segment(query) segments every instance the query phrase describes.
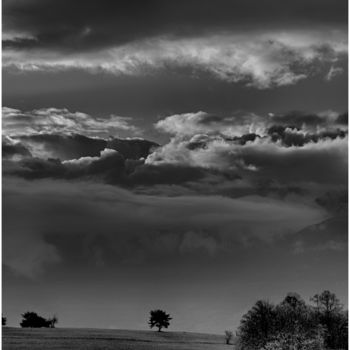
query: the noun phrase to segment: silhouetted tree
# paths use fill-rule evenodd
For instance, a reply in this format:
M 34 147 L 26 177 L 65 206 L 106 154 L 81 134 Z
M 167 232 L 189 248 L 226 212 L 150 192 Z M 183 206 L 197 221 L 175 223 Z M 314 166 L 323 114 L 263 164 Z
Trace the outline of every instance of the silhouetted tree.
M 258 300 L 251 310 L 243 316 L 238 331 L 239 342 L 242 348 L 248 348 L 259 349 L 264 347 L 268 341 L 272 338 L 275 333 L 275 321 L 276 315 L 274 305 L 266 301 Z
M 347 312 L 343 311 L 342 306 L 336 296 L 328 291 L 324 292 L 310 299 L 317 305 L 314 307 L 306 304 L 304 300 L 296 293 L 289 293 L 279 305 L 275 306 L 265 301 L 258 301 L 250 311 L 243 316 L 237 334 L 237 344 L 241 349 L 248 350 L 310 350 L 333 349 L 348 349 L 348 317 Z
M 162 328 L 168 328 L 168 327 L 170 324 L 170 320 L 172 319 L 169 314 L 162 310 L 154 310 L 150 311 L 150 317 L 149 322 L 150 328 L 157 327 L 159 332 L 160 332 Z
M 310 300 L 315 303 L 315 307 L 318 318 L 318 322 L 325 327 L 325 342 L 327 347 L 332 348 L 341 348 L 343 349 L 348 348 L 348 321 L 347 312 L 344 312 L 341 304 L 339 300 L 334 293 L 329 292 L 331 291 L 326 290 L 319 294 L 314 295 Z
M 276 330 L 279 332 L 290 333 L 294 333 L 301 330 L 305 333 L 305 337 L 308 333 L 313 334 L 318 323 L 317 321 L 317 317 L 314 311 L 310 306 L 306 305 L 305 301 L 296 293 L 288 293 L 284 300 L 280 304 L 276 306 Z
M 320 311 L 328 314 L 339 311 L 342 309 L 342 305 L 341 305 L 339 300 L 334 293 L 329 292 L 331 291 L 326 290 L 321 293 L 322 294 L 317 294 L 313 296 L 313 297 L 309 299 L 316 304 L 316 308 Z
M 27 312 L 23 314 L 22 315 L 23 319 L 20 324 L 21 327 L 24 328 L 36 328 L 49 327 L 49 321 L 44 318 L 38 315 L 34 312 Z
M 2 317 L 2 326 L 5 326 L 7 322 L 7 318 L 3 316 Z
M 230 344 L 231 341 L 233 337 L 233 332 L 231 331 L 225 330 L 225 338 L 226 344 Z

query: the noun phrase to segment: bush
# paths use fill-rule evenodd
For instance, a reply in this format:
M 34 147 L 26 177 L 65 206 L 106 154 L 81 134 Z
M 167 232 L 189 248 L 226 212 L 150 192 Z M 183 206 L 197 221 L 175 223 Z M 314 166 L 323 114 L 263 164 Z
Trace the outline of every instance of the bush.
M 58 322 L 58 320 L 56 316 L 50 319 L 46 319 L 40 316 L 34 312 L 27 312 L 23 314 L 22 315 L 23 319 L 19 325 L 23 328 L 54 328 L 56 323 Z
M 324 331 L 322 327 L 319 327 L 317 331 L 314 335 L 306 334 L 304 332 L 301 328 L 292 333 L 279 333 L 274 340 L 268 342 L 262 350 L 325 350 L 324 341 Z

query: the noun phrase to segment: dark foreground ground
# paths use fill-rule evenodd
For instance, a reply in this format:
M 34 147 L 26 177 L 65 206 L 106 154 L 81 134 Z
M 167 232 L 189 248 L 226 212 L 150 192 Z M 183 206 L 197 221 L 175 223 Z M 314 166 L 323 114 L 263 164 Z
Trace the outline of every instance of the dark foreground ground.
M 7 327 L 3 327 L 3 335 L 2 344 L 4 350 L 40 350 L 55 349 L 84 350 L 172 350 L 210 350 L 233 349 L 233 345 L 224 345 L 224 335 L 214 335 L 195 333 L 169 332 L 143 331 L 117 330 L 83 329 L 66 329 L 62 328 L 52 329 L 24 329 Z

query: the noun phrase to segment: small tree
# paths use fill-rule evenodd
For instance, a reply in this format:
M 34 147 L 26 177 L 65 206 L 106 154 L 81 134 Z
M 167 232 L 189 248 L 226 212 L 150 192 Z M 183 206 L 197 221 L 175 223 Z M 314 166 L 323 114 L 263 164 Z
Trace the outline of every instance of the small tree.
M 150 312 L 150 317 L 149 322 L 150 328 L 156 327 L 158 328 L 158 332 L 160 332 L 162 328 L 168 328 L 168 327 L 170 324 L 170 320 L 172 319 L 169 314 L 162 310 L 153 310 L 151 311 Z
M 231 341 L 233 337 L 233 332 L 231 331 L 225 330 L 225 338 L 226 344 L 230 344 Z
M 2 326 L 5 326 L 7 322 L 7 318 L 3 316 L 2 317 Z
M 58 319 L 56 315 L 55 314 L 52 318 L 48 319 L 47 320 L 47 324 L 49 328 L 55 328 L 55 326 L 58 322 Z

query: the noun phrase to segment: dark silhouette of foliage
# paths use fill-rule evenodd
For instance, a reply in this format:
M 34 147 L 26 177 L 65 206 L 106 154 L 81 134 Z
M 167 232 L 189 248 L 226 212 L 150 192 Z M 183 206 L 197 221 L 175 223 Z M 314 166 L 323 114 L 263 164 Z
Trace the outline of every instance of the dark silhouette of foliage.
M 238 332 L 238 336 L 240 341 L 241 346 L 248 348 L 258 349 L 264 347 L 274 334 L 275 330 L 275 323 L 276 313 L 273 305 L 267 301 L 259 300 L 253 307 L 248 313 L 243 316 Z
M 313 296 L 313 297 L 309 299 L 316 304 L 316 307 L 320 312 L 329 313 L 340 311 L 342 309 L 342 305 L 341 305 L 339 300 L 334 293 L 329 292 L 331 291 L 326 290 L 321 293 L 322 294 L 317 294 Z
M 157 327 L 159 332 L 160 332 L 162 328 L 168 328 L 168 327 L 170 324 L 170 320 L 172 319 L 169 314 L 162 310 L 154 310 L 150 311 L 150 317 L 149 322 L 150 328 Z
M 23 318 L 20 324 L 21 328 L 55 328 L 55 324 L 59 321 L 55 315 L 54 317 L 50 319 L 46 319 L 40 316 L 34 312 L 27 312 L 23 314 L 22 315 Z
M 315 326 L 318 322 L 316 316 L 312 307 L 308 306 L 302 298 L 296 293 L 289 293 L 285 298 L 280 304 L 276 306 L 276 330 L 280 332 L 289 333 L 294 333 L 298 330 L 303 330 L 306 336 L 314 333 Z
M 7 323 L 7 318 L 3 316 L 2 317 L 2 326 L 5 326 Z
M 258 301 L 248 313 L 243 316 L 237 334 L 237 341 L 241 349 L 258 350 L 288 350 L 292 349 L 303 350 L 344 349 L 348 349 L 348 319 L 347 312 L 343 311 L 342 306 L 336 296 L 328 291 L 324 292 L 311 298 L 316 305 L 315 307 L 306 304 L 304 300 L 296 293 L 289 293 L 281 303 L 275 306 L 265 301 Z
M 325 328 L 325 341 L 327 348 L 338 349 L 348 348 L 348 321 L 347 312 L 344 312 L 341 305 L 339 300 L 334 293 L 329 292 L 331 291 L 326 290 L 320 294 L 317 294 L 310 299 L 311 301 L 315 303 L 315 307 L 319 323 Z

